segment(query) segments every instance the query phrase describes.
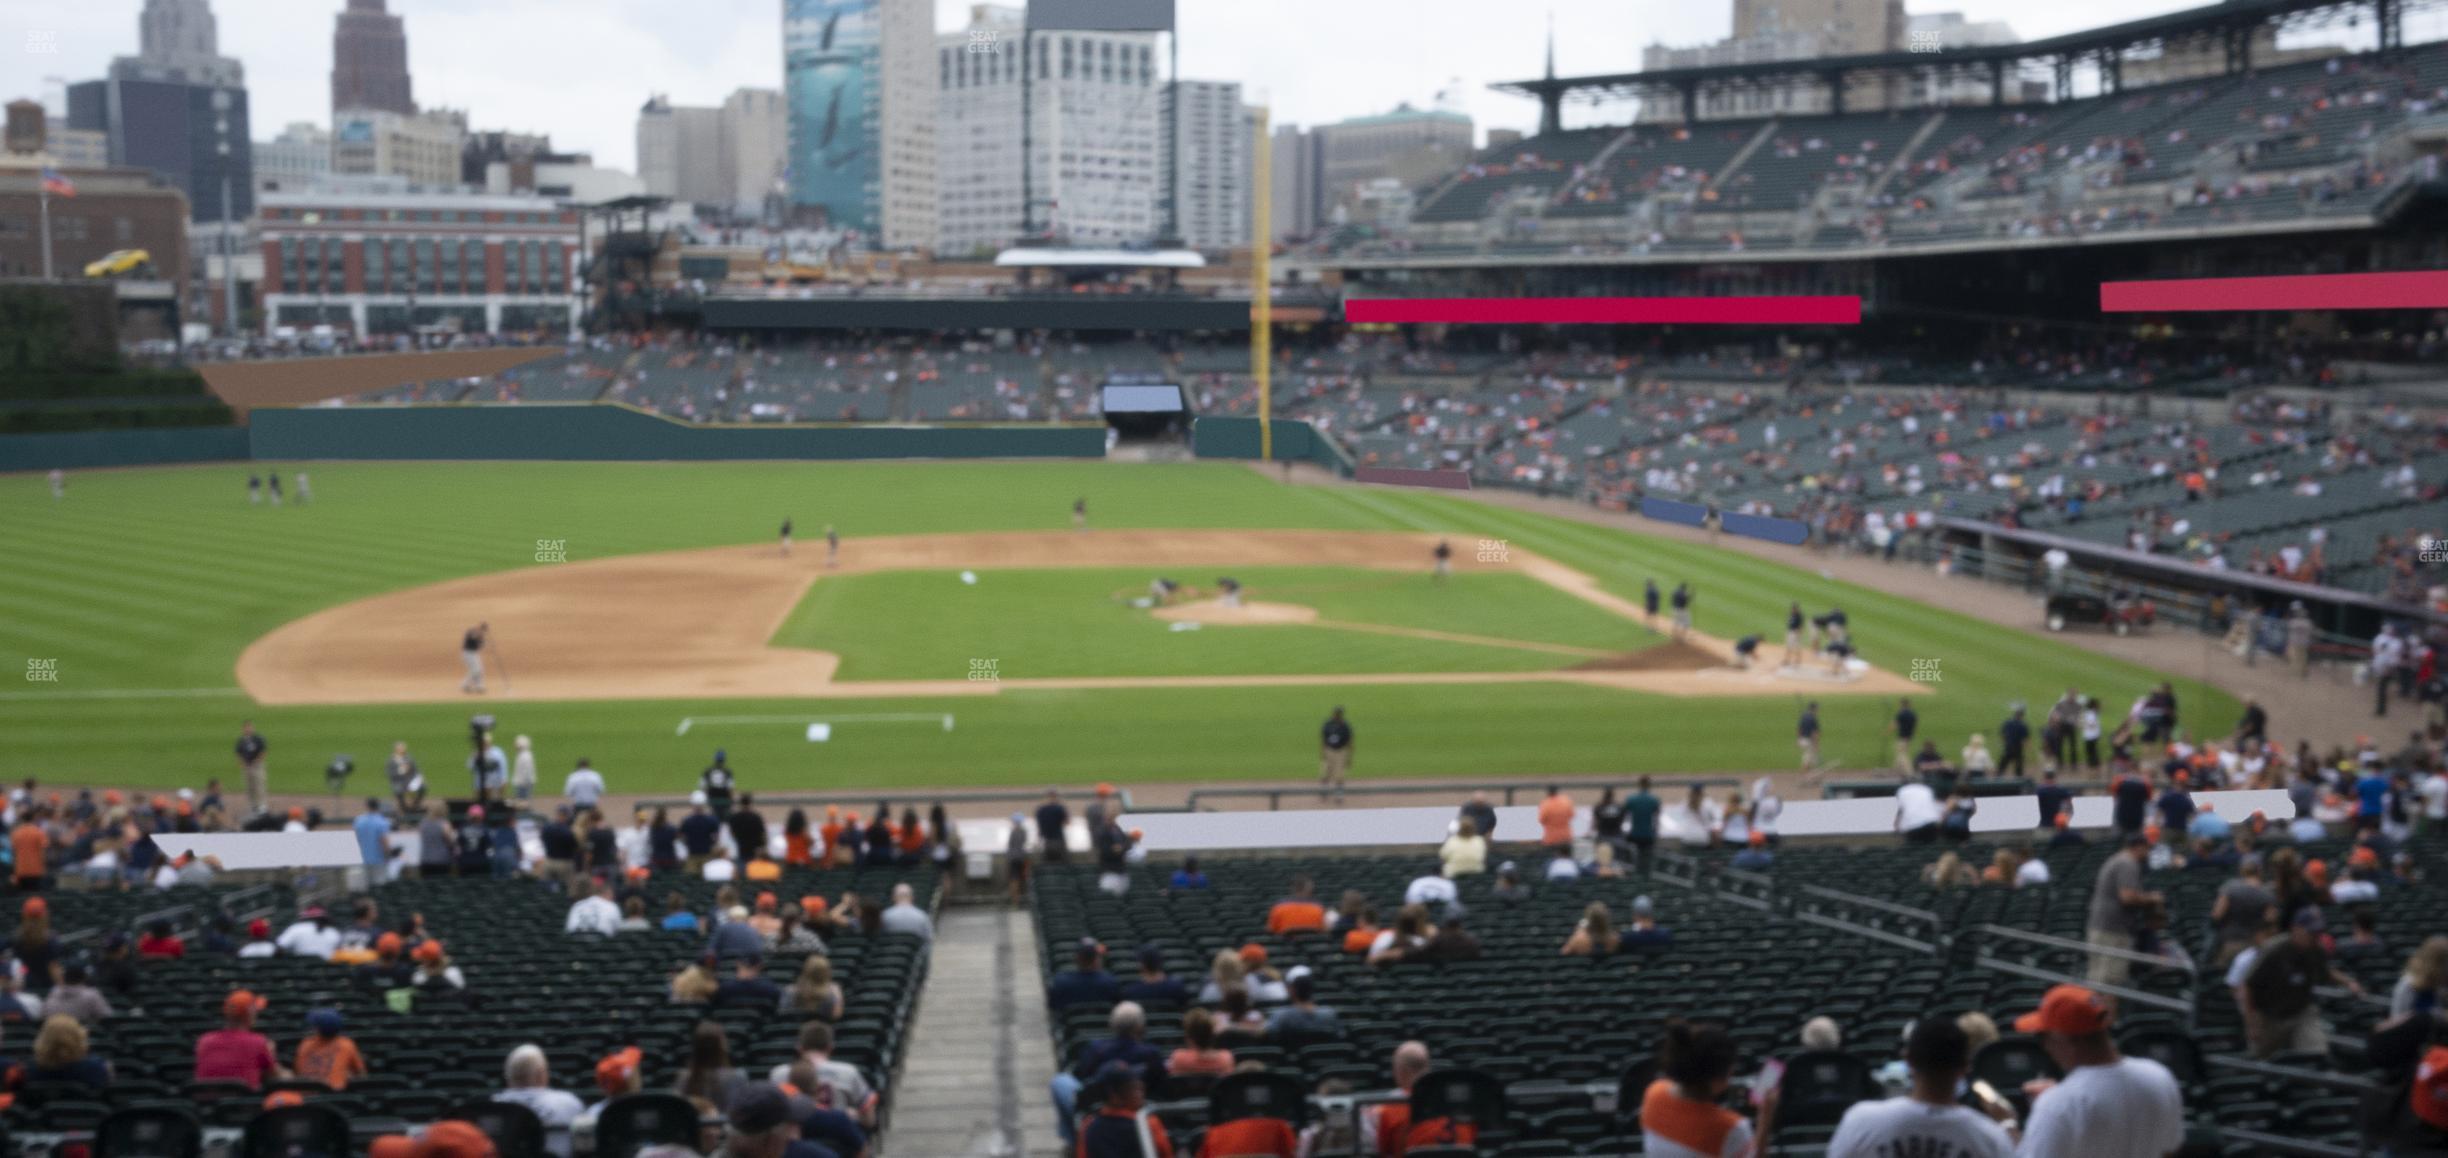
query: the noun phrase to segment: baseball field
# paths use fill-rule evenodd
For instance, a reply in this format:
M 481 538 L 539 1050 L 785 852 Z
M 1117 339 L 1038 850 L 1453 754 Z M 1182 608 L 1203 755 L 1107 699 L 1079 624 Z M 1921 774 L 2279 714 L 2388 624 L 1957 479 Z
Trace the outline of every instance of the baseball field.
M 373 788 L 392 740 L 408 740 L 442 790 L 459 791 L 470 713 L 496 714 L 502 735 L 531 735 L 547 790 L 583 755 L 621 792 L 683 789 L 719 746 L 752 788 L 807 790 L 1313 777 L 1317 722 L 1344 705 L 1358 734 L 1355 778 L 1789 769 L 1799 703 L 1820 700 L 1831 761 L 1879 766 L 1895 696 L 1913 695 L 1930 734 L 1950 753 L 2019 699 L 2044 704 L 2072 684 L 2119 710 L 2160 675 L 2044 638 L 1821 577 L 1798 550 L 1793 565 L 1426 492 L 1291 484 L 1238 464 L 934 463 L 874 464 L 310 464 L 312 502 L 249 503 L 246 464 L 78 473 L 56 501 L 40 476 L 0 477 L 0 757 L 0 776 L 155 787 L 235 777 L 229 747 L 244 718 L 268 736 L 274 790 L 317 792 L 335 755 L 356 760 L 355 791 Z M 1772 670 L 1791 600 L 1813 613 L 1842 606 L 1867 666 L 1846 675 Z M 1644 579 L 1696 591 L 1692 637 L 1677 642 L 1639 606 Z M 461 693 L 460 632 L 481 620 L 495 629 L 485 696 Z M 2189 720 L 2231 721 L 2235 701 L 2191 680 L 2174 681 Z M 1763 667 L 1735 670 L 1729 640 L 1763 634 Z M 1454 574 L 1432 577 L 1429 552 L 1441 538 L 1453 546 Z M 788 517 L 798 541 L 785 557 L 775 531 Z M 1161 576 L 1181 589 L 1160 602 L 1150 584 Z M 824 549 L 826 525 L 843 536 L 838 559 Z M 1089 527 L 1073 527 L 1072 502 L 1085 498 Z

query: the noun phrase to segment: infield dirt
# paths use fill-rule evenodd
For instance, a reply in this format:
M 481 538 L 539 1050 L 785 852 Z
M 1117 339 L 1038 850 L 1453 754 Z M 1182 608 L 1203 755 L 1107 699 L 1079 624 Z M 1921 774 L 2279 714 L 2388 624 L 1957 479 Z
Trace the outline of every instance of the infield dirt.
M 809 588 L 827 576 L 882 571 L 1146 566 L 1150 568 L 1340 566 L 1415 572 L 1425 570 L 1436 535 L 1379 532 L 1094 530 L 898 536 L 844 540 L 838 566 L 827 567 L 823 547 L 803 545 L 786 558 L 770 545 L 649 554 L 529 567 L 408 589 L 333 607 L 284 625 L 252 643 L 236 662 L 236 679 L 258 702 L 275 705 L 449 702 L 481 699 L 456 691 L 462 675 L 456 641 L 476 621 L 489 622 L 499 643 L 488 698 L 554 701 L 793 697 L 853 698 L 996 695 L 1008 689 L 1278 686 L 1420 683 L 1566 682 L 1669 695 L 1928 694 L 1933 690 L 1876 668 L 1841 681 L 1814 671 L 1735 670 L 1730 643 L 1694 632 L 1686 640 L 1611 660 L 1604 652 L 1507 642 L 1586 658 L 1582 667 L 1549 671 L 1016 679 L 991 682 L 956 680 L 838 681 L 835 654 L 768 644 Z M 1456 570 L 1515 570 L 1634 622 L 1647 622 L 1639 606 L 1608 593 L 1592 577 L 1516 547 L 1504 563 L 1454 559 Z M 1267 620 L 1259 613 L 1211 617 L 1188 604 L 1158 611 L 1222 629 Z M 1410 629 L 1318 622 L 1317 627 L 1403 631 Z

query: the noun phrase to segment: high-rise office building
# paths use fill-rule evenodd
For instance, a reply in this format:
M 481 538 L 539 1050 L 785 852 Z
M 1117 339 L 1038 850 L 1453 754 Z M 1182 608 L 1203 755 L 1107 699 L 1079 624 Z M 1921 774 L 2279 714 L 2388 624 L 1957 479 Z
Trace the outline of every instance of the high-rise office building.
M 1353 118 L 1318 127 L 1320 223 L 1327 219 L 1336 205 L 1349 205 L 1363 185 L 1388 177 L 1415 189 L 1460 169 L 1473 154 L 1474 125 L 1468 116 L 1451 110 L 1415 108 L 1404 103 L 1388 113 Z
M 206 0 L 148 0 L 140 16 L 140 54 L 113 60 L 106 78 L 68 86 L 68 128 L 103 136 L 111 165 L 153 171 L 180 187 L 197 221 L 243 220 L 253 211 L 252 148 L 243 65 L 218 53 L 216 23 Z
M 465 114 L 444 109 L 409 116 L 388 110 L 343 110 L 335 114 L 332 171 L 339 174 L 399 176 L 419 186 L 450 188 L 461 185 Z
M 326 129 L 311 122 L 293 122 L 273 139 L 256 143 L 254 147 L 254 175 L 260 190 L 299 189 L 330 173 L 332 166 L 332 137 Z
M 1687 48 L 1647 47 L 1642 56 L 1645 71 L 1904 51 L 1909 30 L 1902 0 L 1733 0 L 1733 36 L 1713 43 Z M 1702 119 L 1826 113 L 1834 107 L 1826 86 L 1813 77 L 1761 86 L 1721 87 L 1703 92 L 1696 109 Z M 1910 97 L 1910 85 L 1896 77 L 1862 76 L 1848 82 L 1843 96 L 1846 111 L 1867 111 L 1892 107 Z M 1640 121 L 1681 121 L 1684 110 L 1677 101 L 1644 101 Z
M 1323 141 L 1318 134 L 1293 125 L 1277 125 L 1271 130 L 1271 225 L 1275 241 L 1310 236 L 1318 226 L 1322 200 L 1320 180 L 1319 146 Z
M 1023 189 L 1022 139 L 1028 138 L 1027 182 L 1033 205 L 1028 215 L 1037 231 L 1077 245 L 1108 245 L 1152 241 L 1159 227 L 1162 124 L 1152 33 L 1045 31 L 1028 38 L 1032 70 L 1029 131 L 1022 133 L 1021 10 L 982 4 L 973 10 L 970 27 L 938 38 L 940 249 L 951 254 L 998 248 L 1021 236 Z
M 677 106 L 659 94 L 641 108 L 637 127 L 638 177 L 647 194 L 743 214 L 755 214 L 782 175 L 787 155 L 787 117 L 781 94 L 775 90 L 742 88 L 732 93 L 720 107 Z
M 343 110 L 387 111 L 406 115 L 417 112 L 407 62 L 407 42 L 402 18 L 385 10 L 385 0 L 348 0 L 346 8 L 336 18 L 333 42 L 333 68 L 331 74 L 331 106 L 335 116 Z
M 727 182 L 725 192 L 729 207 L 738 214 L 753 215 L 759 212 L 767 195 L 775 192 L 786 165 L 788 145 L 788 116 L 780 90 L 742 87 L 726 97 L 719 114 L 721 161 Z
M 882 156 L 881 225 L 884 248 L 899 250 L 935 248 L 939 224 L 938 181 L 939 151 L 936 139 L 939 91 L 939 76 L 933 4 L 925 0 L 884 0 L 881 63 L 884 89 L 880 125 Z
M 836 227 L 858 231 L 870 241 L 882 240 L 888 188 L 899 190 L 894 220 L 902 233 L 924 235 L 911 219 L 924 206 L 929 167 L 915 155 L 924 145 L 932 108 L 921 86 L 934 83 L 932 0 L 783 0 L 785 89 L 789 123 L 788 183 L 792 204 Z M 902 172 L 887 177 L 896 160 Z
M 1170 130 L 1174 135 L 1176 222 L 1180 241 L 1189 247 L 1207 250 L 1225 249 L 1249 243 L 1252 166 L 1252 113 L 1243 103 L 1238 82 L 1180 81 Z

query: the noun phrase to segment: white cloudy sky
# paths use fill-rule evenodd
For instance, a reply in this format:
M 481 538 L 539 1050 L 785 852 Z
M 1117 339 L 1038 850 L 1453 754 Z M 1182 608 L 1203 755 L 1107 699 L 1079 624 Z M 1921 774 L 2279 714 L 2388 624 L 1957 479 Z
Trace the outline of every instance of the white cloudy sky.
M 1731 24 L 1728 0 L 1180 0 L 1182 70 L 1186 78 L 1238 80 L 1273 107 L 1276 122 L 1313 123 L 1384 110 L 1403 100 L 1427 104 L 1450 87 L 1481 126 L 1529 128 L 1536 123 L 1533 103 L 1487 90 L 1489 82 L 1535 75 L 1542 68 L 1548 14 L 1554 18 L 1559 70 L 1567 75 L 1635 70 L 1646 44 L 1688 45 L 1724 36 Z M 549 132 L 558 148 L 591 151 L 600 165 L 633 166 L 635 110 L 654 91 L 685 104 L 713 104 L 737 86 L 780 86 L 780 0 L 389 0 L 405 18 L 418 102 L 468 108 L 476 127 Z M 215 0 L 223 50 L 246 63 L 258 139 L 295 120 L 327 121 L 333 18 L 342 0 Z M 135 52 L 141 0 L 8 0 L 0 6 L 0 99 L 32 94 L 59 108 L 59 81 L 98 77 L 112 56 Z M 1961 10 L 1974 20 L 2005 19 L 2026 39 L 2193 6 L 2194 0 L 1913 0 L 1913 12 Z M 968 0 L 936 0 L 940 29 L 965 24 Z

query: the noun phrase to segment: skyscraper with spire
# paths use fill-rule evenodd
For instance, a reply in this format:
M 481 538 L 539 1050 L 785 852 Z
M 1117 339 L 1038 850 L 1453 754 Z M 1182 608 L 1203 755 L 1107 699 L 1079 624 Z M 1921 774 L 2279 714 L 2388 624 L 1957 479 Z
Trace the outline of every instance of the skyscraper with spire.
M 408 67 L 405 31 L 401 16 L 387 12 L 384 0 L 347 0 L 347 6 L 336 18 L 331 79 L 332 111 L 386 111 L 407 115 L 416 113 Z
M 243 221 L 252 211 L 252 170 L 248 99 L 242 62 L 218 53 L 216 20 L 207 0 L 147 0 L 139 16 L 139 54 L 113 59 L 106 78 L 71 84 L 68 89 L 68 126 L 104 135 L 111 164 L 150 170 L 175 183 L 186 195 L 196 222 Z

